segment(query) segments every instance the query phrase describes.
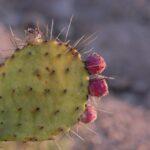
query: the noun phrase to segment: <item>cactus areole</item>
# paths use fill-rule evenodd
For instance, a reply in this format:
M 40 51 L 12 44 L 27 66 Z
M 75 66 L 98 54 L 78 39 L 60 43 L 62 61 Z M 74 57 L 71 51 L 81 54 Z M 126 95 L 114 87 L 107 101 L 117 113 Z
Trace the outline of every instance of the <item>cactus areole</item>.
M 21 49 L 16 51 L 12 56 L 5 61 L 4 65 L 1 65 L 0 70 L 0 140 L 3 141 L 5 140 L 10 141 L 39 141 L 43 140 L 54 139 L 58 135 L 67 131 L 76 124 L 84 119 L 79 118 L 85 113 L 86 109 L 87 98 L 89 94 L 89 82 L 88 78 L 89 74 L 84 62 L 81 59 L 79 52 L 64 42 L 59 42 L 55 40 L 50 40 L 45 42 L 42 38 L 41 34 L 37 30 L 35 35 L 34 30 L 28 29 L 27 36 L 27 45 Z M 87 113 L 83 116 L 86 118 Z M 90 71 L 93 68 L 89 67 Z

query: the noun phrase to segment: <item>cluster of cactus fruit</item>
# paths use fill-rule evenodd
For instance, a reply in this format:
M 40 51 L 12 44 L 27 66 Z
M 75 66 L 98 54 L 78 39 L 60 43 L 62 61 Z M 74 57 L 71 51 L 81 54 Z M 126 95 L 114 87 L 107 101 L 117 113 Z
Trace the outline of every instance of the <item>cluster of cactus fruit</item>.
M 94 52 L 87 57 L 84 62 L 77 49 L 65 42 L 55 39 L 45 40 L 41 34 L 37 29 L 28 29 L 26 37 L 27 44 L 21 49 L 17 49 L 13 55 L 5 61 L 5 63 L 0 66 L 0 141 L 32 141 L 53 140 L 56 136 L 69 131 L 71 127 L 80 122 L 86 123 L 90 123 L 96 120 L 97 116 L 96 108 L 88 101 L 89 97 L 101 97 L 108 94 L 108 87 L 105 78 L 100 74 L 104 71 L 106 64 L 103 58 L 98 54 Z

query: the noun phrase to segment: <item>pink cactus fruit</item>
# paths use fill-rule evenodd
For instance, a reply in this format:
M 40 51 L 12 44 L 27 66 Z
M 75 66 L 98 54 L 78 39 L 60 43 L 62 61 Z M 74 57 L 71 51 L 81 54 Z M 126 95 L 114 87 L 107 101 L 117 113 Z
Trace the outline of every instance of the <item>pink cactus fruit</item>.
M 86 123 L 89 123 L 94 122 L 97 118 L 97 113 L 94 107 L 95 106 L 92 106 L 88 104 L 87 106 L 86 104 L 86 108 L 84 112 L 81 116 L 81 120 L 80 118 L 81 122 L 88 124 Z
M 95 78 L 94 79 L 90 79 L 89 86 L 89 92 L 91 96 L 95 96 L 99 97 L 102 96 L 106 96 L 108 93 L 108 87 L 105 79 Z
M 102 73 L 106 67 L 106 64 L 104 58 L 99 55 L 100 54 L 94 53 L 92 54 L 91 55 L 87 57 L 86 63 L 86 67 L 89 73 L 92 74 Z

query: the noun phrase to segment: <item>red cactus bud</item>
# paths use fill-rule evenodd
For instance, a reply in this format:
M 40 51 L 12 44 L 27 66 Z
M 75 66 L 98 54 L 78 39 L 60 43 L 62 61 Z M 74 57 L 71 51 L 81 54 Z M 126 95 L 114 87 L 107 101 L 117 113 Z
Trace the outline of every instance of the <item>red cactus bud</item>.
M 82 115 L 81 118 L 81 122 L 85 123 L 89 123 L 94 122 L 97 118 L 97 113 L 94 107 L 90 105 L 87 105 L 85 111 Z
M 89 83 L 89 91 L 91 96 L 106 96 L 108 93 L 108 87 L 105 79 L 93 78 L 95 79 L 91 79 Z
M 88 57 L 87 58 L 86 63 L 86 67 L 91 75 L 92 74 L 102 73 L 106 67 L 106 64 L 104 58 L 99 55 L 100 54 L 94 53 Z

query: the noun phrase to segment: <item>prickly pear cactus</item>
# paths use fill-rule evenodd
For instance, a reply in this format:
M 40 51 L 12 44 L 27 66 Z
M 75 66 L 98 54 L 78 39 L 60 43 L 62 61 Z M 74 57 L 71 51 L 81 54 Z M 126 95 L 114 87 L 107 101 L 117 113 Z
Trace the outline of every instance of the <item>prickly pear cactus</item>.
M 69 47 L 63 44 L 59 44 L 58 42 L 54 41 L 48 41 L 50 42 L 43 43 L 39 45 L 30 45 L 17 52 L 9 59 L 5 63 L 0 69 L 0 126 L 1 131 L 0 136 L 1 140 L 30 140 L 34 139 L 41 140 L 49 139 L 61 132 L 69 129 L 73 124 L 77 123 L 79 117 L 84 109 L 84 105 L 86 102 L 88 91 L 87 89 L 88 85 L 87 77 L 88 75 L 85 69 L 84 65 L 80 59 L 79 54 L 74 50 L 69 51 Z
M 106 66 L 104 59 L 99 55 L 95 53 L 91 54 L 87 59 L 83 61 L 80 54 L 75 48 L 71 47 L 68 43 L 56 40 L 52 40 L 45 41 L 38 30 L 28 29 L 26 37 L 27 45 L 20 49 L 17 49 L 13 55 L 5 61 L 5 63 L 0 66 L 0 141 L 32 141 L 53 140 L 56 136 L 68 131 L 76 124 L 80 122 L 87 123 L 93 122 L 97 117 L 96 109 L 89 103 L 88 95 L 99 97 L 106 95 L 108 92 L 108 88 L 104 77 L 99 75 L 104 70 Z

